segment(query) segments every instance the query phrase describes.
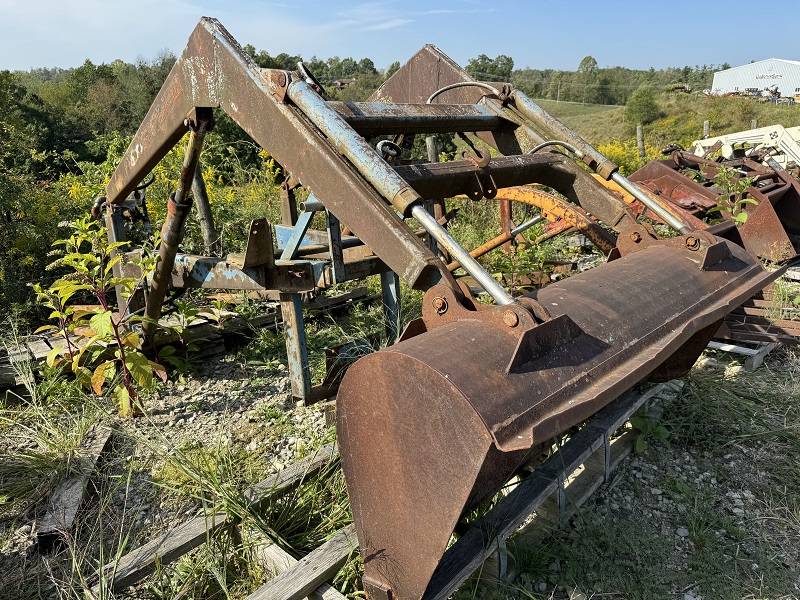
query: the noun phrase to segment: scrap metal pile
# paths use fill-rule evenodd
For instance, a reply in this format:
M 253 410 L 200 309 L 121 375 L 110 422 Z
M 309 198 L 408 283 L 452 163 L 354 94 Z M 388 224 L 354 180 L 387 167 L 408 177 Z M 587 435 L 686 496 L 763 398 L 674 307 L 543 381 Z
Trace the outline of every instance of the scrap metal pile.
M 694 141 L 691 152 L 678 149 L 670 150 L 668 159 L 652 161 L 631 175 L 630 179 L 647 193 L 668 203 L 683 220 L 698 230 L 705 230 L 741 245 L 753 256 L 775 264 L 791 264 L 800 254 L 800 183 L 797 178 L 800 165 L 800 147 L 794 140 L 797 128 L 785 129 L 780 125 Z M 797 320 L 795 307 L 783 307 L 776 303 L 770 290 L 765 290 L 732 311 L 714 337 L 739 341 L 793 343 L 800 343 L 800 324 Z M 730 217 L 730 210 L 737 198 L 741 198 L 746 219 L 737 226 L 730 220 L 720 220 Z M 718 184 L 718 176 L 723 169 L 729 172 L 733 187 L 741 181 L 737 194 Z M 621 194 L 637 214 L 646 213 L 646 207 L 629 195 Z
M 148 173 L 188 131 L 190 139 L 180 186 L 169 202 L 169 216 L 163 230 L 160 261 L 145 301 L 147 314 L 157 319 L 168 286 L 192 286 L 277 290 L 297 318 L 287 321 L 287 344 L 301 347 L 297 295 L 346 280 L 384 273 L 387 309 L 396 316 L 394 273 L 413 288 L 425 290 L 422 318 L 410 323 L 394 345 L 358 359 L 343 377 L 337 398 L 337 438 L 364 565 L 364 587 L 370 599 L 422 598 L 462 514 L 491 496 L 553 436 L 581 422 L 640 381 L 678 376 L 689 369 L 728 313 L 775 278 L 746 249 L 701 227 L 660 195 L 648 195 L 620 174 L 616 165 L 518 91 L 506 85 L 478 83 L 434 46 L 426 46 L 382 86 L 368 103 L 332 102 L 302 64 L 296 72 L 259 68 L 216 20 L 202 19 L 107 186 L 105 206 L 112 237 L 119 240 L 118 209 Z M 284 236 L 264 221 L 254 222 L 246 254 L 225 259 L 182 255 L 179 247 L 191 201 L 187 193 L 214 109 L 224 110 L 280 164 L 286 176 Z M 608 253 L 608 263 L 520 297 L 513 297 L 447 232 L 444 199 L 464 194 L 477 202 L 495 203 L 521 202 L 563 215 Z M 459 161 L 441 163 L 398 161 L 399 152 L 415 134 L 459 133 L 469 146 Z M 588 170 L 630 194 L 679 234 L 664 240 Z M 442 255 L 458 263 L 495 302 L 479 304 L 468 287 L 454 277 Z M 291 192 L 301 185 L 311 193 L 302 213 L 292 215 Z M 291 363 L 295 396 L 309 391 L 302 363 Z M 308 225 L 314 212 L 325 212 L 327 229 L 308 240 Z M 530 184 L 544 185 L 561 195 L 546 194 Z

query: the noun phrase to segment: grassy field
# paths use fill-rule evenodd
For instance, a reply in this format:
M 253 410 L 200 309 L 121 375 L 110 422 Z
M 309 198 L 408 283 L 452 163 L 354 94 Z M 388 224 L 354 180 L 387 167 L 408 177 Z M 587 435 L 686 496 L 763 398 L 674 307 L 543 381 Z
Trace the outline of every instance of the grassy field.
M 593 105 L 588 105 L 572 102 L 560 102 L 544 99 L 538 99 L 535 101 L 547 111 L 583 137 L 592 144 L 597 145 L 610 142 L 615 138 L 620 139 L 626 137 L 626 132 L 623 120 L 625 106 Z

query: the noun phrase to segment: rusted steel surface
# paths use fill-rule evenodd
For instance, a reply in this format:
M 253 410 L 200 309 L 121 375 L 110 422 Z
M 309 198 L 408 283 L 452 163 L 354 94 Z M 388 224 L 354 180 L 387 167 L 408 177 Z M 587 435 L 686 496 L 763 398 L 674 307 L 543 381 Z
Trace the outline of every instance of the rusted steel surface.
M 629 178 L 651 192 L 671 202 L 676 212 L 683 213 L 687 221 L 699 228 L 708 228 L 707 217 L 730 216 L 727 210 L 711 213 L 710 209 L 729 204 L 722 191 L 714 186 L 713 178 L 723 166 L 737 169 L 738 177 L 751 176 L 754 182 L 744 193 L 742 197 L 752 199 L 757 204 L 746 204 L 744 209 L 748 216 L 747 220 L 731 233 L 734 237 L 722 233 L 727 238 L 742 243 L 751 254 L 775 262 L 784 262 L 797 256 L 800 248 L 800 183 L 778 165 L 766 166 L 750 159 L 737 159 L 721 162 L 711 161 L 686 152 L 676 151 L 669 160 L 651 161 Z M 625 200 L 641 215 L 643 207 L 638 202 L 626 196 Z M 701 183 L 683 175 L 685 171 L 694 172 Z
M 172 147 L 186 130 L 184 119 L 195 106 L 222 108 L 261 146 L 269 151 L 279 164 L 312 192 L 411 286 L 426 288 L 440 280 L 442 264 L 402 222 L 393 209 L 313 127 L 301 116 L 296 108 L 281 101 L 290 76 L 287 72 L 261 70 L 215 19 L 204 18 L 193 32 L 186 49 L 174 67 L 107 186 L 107 197 L 111 203 L 120 202 Z
M 726 316 L 723 324 L 715 334 L 715 339 L 728 339 L 736 341 L 765 341 L 793 345 L 800 344 L 800 309 L 793 306 L 783 306 L 765 291 L 749 299 Z
M 404 104 L 381 102 L 355 103 L 351 102 L 328 102 L 329 106 L 339 113 L 356 132 L 367 137 L 384 134 L 407 133 L 405 134 L 450 132 L 492 131 L 500 128 L 503 124 L 502 118 L 483 106 L 471 104 L 464 105 Z
M 434 45 L 426 45 L 396 72 L 370 97 L 370 101 L 412 104 L 425 104 L 430 96 L 443 87 L 459 82 L 474 81 L 462 68 Z M 498 131 L 478 132 L 479 137 L 505 154 L 519 154 L 544 141 L 542 136 L 526 127 L 521 127 L 509 120 Z M 436 98 L 436 104 L 465 105 L 478 104 L 487 93 L 486 89 L 474 87 L 460 87 L 448 91 Z M 505 117 L 494 105 L 483 104 L 490 110 Z
M 548 312 L 550 317 L 538 325 L 515 308 L 499 307 L 475 311 L 460 307 L 448 291 L 438 286 L 427 293 L 423 307 L 423 322 L 413 328 L 425 332 L 358 361 L 345 376 L 337 401 L 337 430 L 352 508 L 365 561 L 365 586 L 390 587 L 395 598 L 420 598 L 459 518 L 470 505 L 497 489 L 530 450 L 553 435 L 586 418 L 623 391 L 644 378 L 701 332 L 710 337 L 709 326 L 771 279 L 744 250 L 724 241 L 709 245 L 704 237 L 697 250 L 689 250 L 684 239 L 674 237 L 679 243 L 655 243 L 599 268 L 569 278 L 526 296 Z
M 169 199 L 167 215 L 161 231 L 161 242 L 159 246 L 159 257 L 154 270 L 145 311 L 147 319 L 142 326 L 146 337 L 154 335 L 161 313 L 178 248 L 184 237 L 185 224 L 192 205 L 192 200 L 188 195 L 192 185 L 206 133 L 213 125 L 213 117 L 210 109 L 201 108 L 195 111 L 195 120 L 186 119 L 191 129 L 176 193 Z
M 370 101 L 418 104 L 425 103 L 432 94 L 448 85 L 475 81 L 456 63 L 437 47 L 427 44 L 386 81 L 371 97 Z M 535 181 L 552 187 L 617 231 L 635 222 L 635 216 L 614 194 L 592 178 L 591 174 L 560 152 L 543 151 L 538 155 L 555 157 L 558 165 L 547 170 L 547 181 Z M 504 155 L 520 155 L 528 152 L 538 145 L 553 138 L 554 131 L 536 131 L 532 123 L 517 112 L 503 105 L 500 99 L 482 87 L 457 87 L 437 96 L 434 102 L 452 104 L 480 104 L 504 119 L 503 126 L 495 131 L 476 133 L 480 138 Z M 606 175 L 614 170 L 613 164 L 601 155 L 589 152 L 596 163 L 608 167 L 603 171 Z M 497 184 L 497 188 L 533 182 L 524 182 Z
M 575 161 L 583 161 L 606 179 L 615 178 L 616 166 L 511 86 L 476 83 L 438 49 L 428 45 L 383 85 L 370 103 L 331 103 L 303 78 L 289 71 L 259 69 L 215 19 L 202 19 L 107 187 L 109 202 L 118 204 L 184 133 L 186 115 L 222 108 L 289 173 L 282 195 L 282 216 L 292 231 L 276 230 L 282 257 L 278 260 L 265 222 L 254 223 L 246 253 L 225 260 L 177 254 L 180 201 L 172 202 L 166 232 L 174 237 L 172 283 L 177 286 L 280 290 L 286 317 L 293 397 L 309 402 L 334 392 L 339 381 L 326 380 L 321 389 L 311 388 L 299 294 L 343 281 L 381 273 L 391 338 L 396 337 L 399 308 L 398 282 L 387 266 L 413 287 L 426 289 L 422 319 L 412 322 L 394 346 L 363 358 L 345 375 L 337 402 L 337 433 L 365 569 L 364 586 L 371 600 L 421 597 L 463 511 L 492 495 L 522 461 L 546 439 L 584 419 L 648 375 L 686 370 L 727 312 L 772 278 L 740 247 L 704 231 L 662 241 L 650 226 L 638 224 L 631 208 Z M 460 195 L 537 205 L 544 216 L 578 229 L 609 255 L 608 264 L 516 299 L 443 229 L 444 206 L 431 216 L 426 201 Z M 504 156 L 491 157 L 487 149 L 472 144 L 460 162 L 399 165 L 384 143 L 380 151 L 364 137 L 385 132 L 405 134 L 473 130 Z M 402 219 L 413 216 L 437 247 L 446 249 L 498 304 L 490 307 L 476 302 L 465 283 L 457 283 L 445 265 Z M 307 229 L 314 211 L 325 211 L 327 232 L 315 238 Z M 310 194 L 306 212 L 297 215 L 292 191 L 302 185 Z M 792 186 L 759 189 L 774 206 Z M 525 187 L 499 191 L 525 184 L 549 185 L 568 200 Z M 616 182 L 648 205 L 638 189 Z M 469 87 L 442 88 L 461 81 Z

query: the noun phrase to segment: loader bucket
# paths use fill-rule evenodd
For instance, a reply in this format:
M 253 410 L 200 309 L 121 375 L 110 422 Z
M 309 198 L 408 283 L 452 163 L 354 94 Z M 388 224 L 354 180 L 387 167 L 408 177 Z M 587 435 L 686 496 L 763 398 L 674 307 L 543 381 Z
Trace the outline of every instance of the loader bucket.
M 479 502 L 492 496 L 544 442 L 585 419 L 666 364 L 692 364 L 726 313 L 764 286 L 773 277 L 740 247 L 702 232 L 692 236 L 656 241 L 623 257 L 525 296 L 516 305 L 484 307 L 460 301 L 447 286 L 435 286 L 425 296 L 422 320 L 412 323 L 400 343 L 358 360 L 344 378 L 337 400 L 337 433 L 349 496 L 365 567 L 364 585 L 370 599 L 420 599 L 461 517 Z

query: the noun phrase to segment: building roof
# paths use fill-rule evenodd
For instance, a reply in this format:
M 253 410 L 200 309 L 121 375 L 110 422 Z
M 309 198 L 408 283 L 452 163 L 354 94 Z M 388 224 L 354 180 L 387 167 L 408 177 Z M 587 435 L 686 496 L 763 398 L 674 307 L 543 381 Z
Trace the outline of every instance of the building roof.
M 748 63 L 727 69 L 725 71 L 758 64 L 767 62 L 774 61 L 782 62 L 800 66 L 800 60 L 785 59 L 775 58 L 766 59 L 752 62 L 753 63 Z M 717 71 L 718 73 L 724 71 Z

